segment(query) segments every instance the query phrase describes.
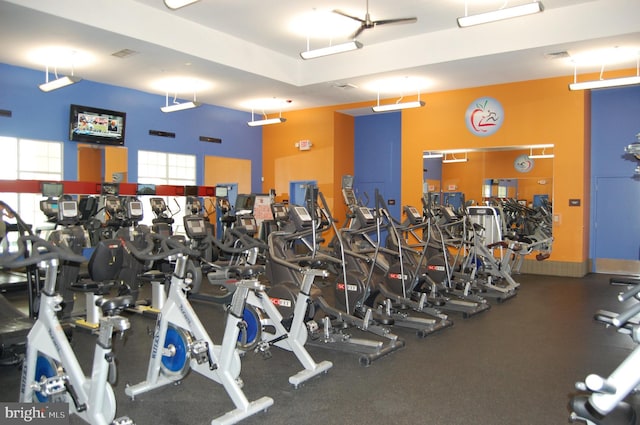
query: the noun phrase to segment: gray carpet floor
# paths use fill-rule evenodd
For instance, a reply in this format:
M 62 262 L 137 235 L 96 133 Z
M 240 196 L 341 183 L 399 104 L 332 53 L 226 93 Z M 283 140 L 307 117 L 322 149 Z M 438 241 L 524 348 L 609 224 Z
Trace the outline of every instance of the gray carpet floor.
M 455 326 L 421 339 L 410 330 L 394 329 L 406 342 L 405 347 L 364 367 L 360 365 L 356 355 L 314 347 L 307 347 L 316 361 L 330 360 L 334 368 L 294 389 L 287 378 L 303 368 L 292 354 L 275 348 L 269 360 L 250 352 L 243 357 L 241 375 L 248 400 L 268 396 L 274 399 L 274 406 L 245 420 L 244 424 L 383 424 L 492 425 L 567 424 L 569 413 L 567 404 L 574 391 L 574 384 L 592 372 L 607 376 L 635 346 L 631 339 L 594 321 L 593 314 L 599 308 L 620 311 L 624 305 L 616 301 L 616 294 L 623 288 L 609 285 L 607 275 L 589 275 L 582 279 L 518 275 L 521 286 L 518 296 L 500 304 L 493 303 L 491 310 L 467 319 L 451 313 Z M 128 315 L 133 326 L 124 338 L 114 342 L 119 368 L 119 379 L 115 389 L 119 415 L 128 415 L 139 425 L 174 424 L 206 424 L 234 407 L 222 386 L 191 372 L 180 383 L 143 394 L 132 401 L 124 393 L 125 384 L 140 382 L 145 378 L 154 320 L 140 315 Z M 221 306 L 204 303 L 193 304 L 215 342 L 220 343 L 224 316 Z M 0 401 L 18 401 L 20 371 L 16 366 L 0 367 Z M 72 344 L 88 374 L 95 338 L 85 332 L 75 331 Z M 634 395 L 628 401 L 640 407 L 640 398 Z M 10 298 L 20 303 L 20 293 L 10 293 Z M 75 417 L 70 423 L 81 423 Z

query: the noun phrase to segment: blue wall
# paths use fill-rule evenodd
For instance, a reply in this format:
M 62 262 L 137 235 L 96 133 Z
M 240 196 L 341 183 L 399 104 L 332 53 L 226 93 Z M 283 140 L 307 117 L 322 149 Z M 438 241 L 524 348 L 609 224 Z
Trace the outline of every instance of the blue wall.
M 592 91 L 591 122 L 592 141 L 591 164 L 591 181 L 590 258 L 602 258 L 632 260 L 640 260 L 640 180 L 634 176 L 634 170 L 639 163 L 633 156 L 624 154 L 624 148 L 630 144 L 636 142 L 636 134 L 640 133 L 640 86 L 597 90 Z
M 77 144 L 68 140 L 69 104 L 76 104 L 127 112 L 127 117 L 125 146 L 129 149 L 128 164 L 128 182 L 137 182 L 137 149 L 196 155 L 198 172 L 196 184 L 202 185 L 204 181 L 204 156 L 217 156 L 248 159 L 252 162 L 252 192 L 262 191 L 262 128 L 246 126 L 251 117 L 250 113 L 209 105 L 204 105 L 196 109 L 165 114 L 159 110 L 165 103 L 165 96 L 148 94 L 143 92 L 84 80 L 77 84 L 48 93 L 41 92 L 37 86 L 44 82 L 45 73 L 0 63 L 0 109 L 12 110 L 12 118 L 0 117 L 0 136 L 7 136 L 64 142 L 64 180 L 77 180 Z M 176 139 L 148 135 L 150 130 L 158 130 L 176 133 Z M 222 138 L 221 144 L 198 141 L 200 136 Z
M 355 157 L 354 172 L 354 186 L 357 196 L 365 202 L 364 193 L 366 192 L 370 199 L 368 206 L 375 207 L 374 192 L 377 188 L 387 202 L 394 199 L 397 205 L 390 205 L 389 210 L 396 219 L 401 219 L 401 130 L 401 112 L 387 113 L 355 117 L 354 142 Z

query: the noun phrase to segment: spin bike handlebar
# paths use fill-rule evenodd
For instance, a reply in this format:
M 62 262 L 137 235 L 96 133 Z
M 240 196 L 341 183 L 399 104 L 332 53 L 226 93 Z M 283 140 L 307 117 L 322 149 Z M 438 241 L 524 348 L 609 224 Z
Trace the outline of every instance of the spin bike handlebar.
M 0 267 L 12 268 L 13 269 L 34 265 L 40 262 L 55 259 L 77 263 L 82 263 L 87 260 L 84 256 L 74 253 L 66 248 L 54 245 L 54 244 L 43 239 L 38 236 L 29 234 L 21 236 L 17 241 L 18 249 L 15 253 L 8 253 L 0 255 Z M 31 250 L 27 250 L 27 242 L 31 242 Z M 28 252 L 31 255 L 25 256 Z
M 229 232 L 240 241 L 242 242 L 243 246 L 239 247 L 233 247 L 228 244 L 225 244 L 213 237 L 209 236 L 207 239 L 213 243 L 217 247 L 222 251 L 229 254 L 239 254 L 256 247 L 260 249 L 268 249 L 268 245 L 261 241 L 255 238 L 249 236 L 235 229 L 228 229 Z
M 180 254 L 186 255 L 192 257 L 199 257 L 200 253 L 189 248 L 179 242 L 162 235 L 156 234 L 148 234 L 145 238 L 146 246 L 141 249 L 137 248 L 132 242 L 123 240 L 123 242 L 132 255 L 137 258 L 144 261 L 156 261 Z M 160 241 L 161 248 L 159 252 L 155 253 L 152 252 L 155 246 L 156 246 L 155 241 Z

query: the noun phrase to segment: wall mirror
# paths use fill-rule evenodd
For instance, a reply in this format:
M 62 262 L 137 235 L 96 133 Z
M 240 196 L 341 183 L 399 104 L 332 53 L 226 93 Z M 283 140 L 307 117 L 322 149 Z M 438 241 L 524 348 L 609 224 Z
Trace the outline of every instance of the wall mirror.
M 547 144 L 522 146 L 423 151 L 423 191 L 427 198 L 437 203 L 459 208 L 466 203 L 480 205 L 499 199 L 509 199 L 529 207 L 537 207 L 542 204 L 551 205 L 553 201 L 553 144 Z

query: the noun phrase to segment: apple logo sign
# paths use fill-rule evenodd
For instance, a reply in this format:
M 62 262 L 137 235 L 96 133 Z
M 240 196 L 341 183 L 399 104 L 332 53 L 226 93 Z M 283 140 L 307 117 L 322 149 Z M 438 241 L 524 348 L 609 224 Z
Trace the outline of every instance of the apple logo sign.
M 475 100 L 468 106 L 465 115 L 465 122 L 468 129 L 471 133 L 477 136 L 484 137 L 494 134 L 501 126 L 504 119 L 504 111 L 502 105 L 496 99 L 489 97 L 483 97 Z

